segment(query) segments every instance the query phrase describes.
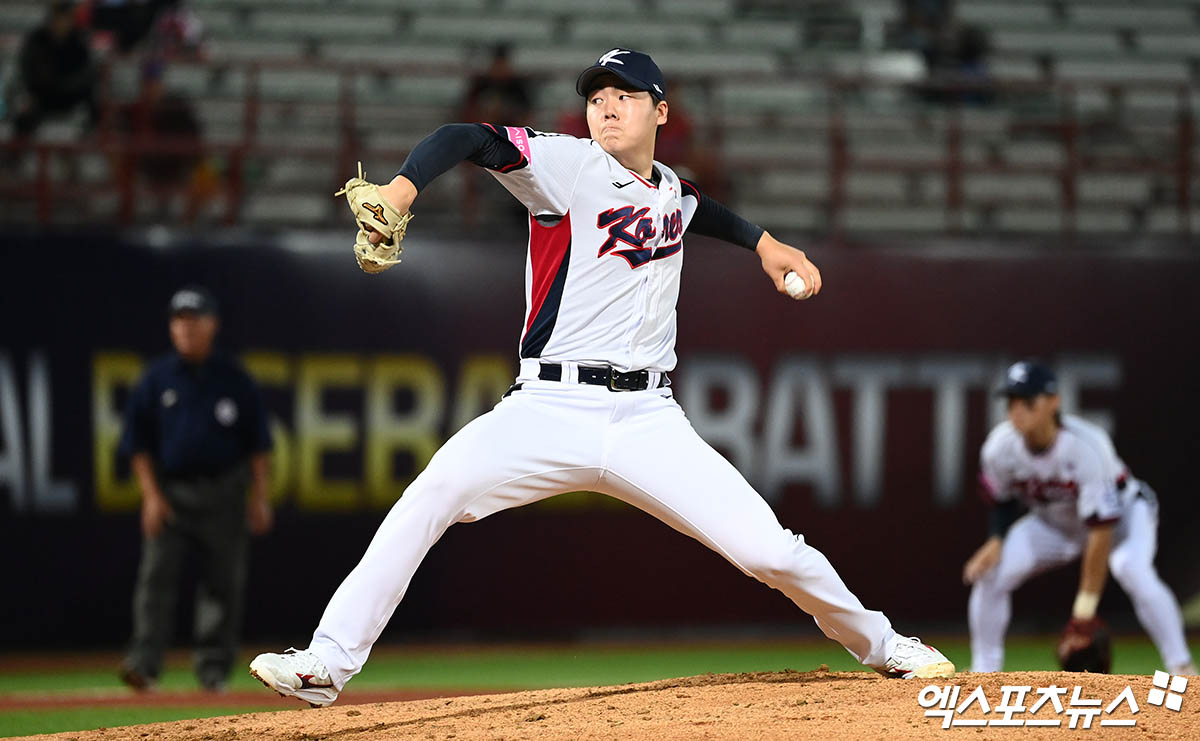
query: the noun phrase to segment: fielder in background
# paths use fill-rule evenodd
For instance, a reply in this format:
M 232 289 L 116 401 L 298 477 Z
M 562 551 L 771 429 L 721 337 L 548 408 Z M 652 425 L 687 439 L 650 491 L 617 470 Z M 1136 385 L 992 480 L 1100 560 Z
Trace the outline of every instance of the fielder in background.
M 1137 616 L 1172 674 L 1197 674 L 1185 638 L 1180 606 L 1153 566 L 1157 543 L 1158 503 L 1152 488 L 1131 476 L 1104 430 L 1077 417 L 1061 414 L 1056 378 L 1048 366 L 1024 360 L 1009 367 L 1002 393 L 1008 400 L 1008 419 L 991 431 L 981 451 L 981 489 L 991 503 L 989 538 L 964 565 L 963 582 L 973 585 L 968 603 L 973 672 L 995 672 L 1003 669 L 1005 633 L 1011 616 L 1011 593 L 1032 576 L 1082 557 L 1080 584 L 1058 654 L 1065 667 L 1072 668 L 1071 655 L 1095 656 L 1104 670 L 1104 649 L 1090 646 L 1106 641 L 1097 609 L 1109 570 L 1132 600 Z
M 247 569 L 248 533 L 264 534 L 273 523 L 268 497 L 270 434 L 259 390 L 238 363 L 213 349 L 218 326 L 216 301 L 204 288 L 190 287 L 176 292 L 169 303 L 169 332 L 175 351 L 153 363 L 133 391 L 128 404 L 120 452 L 129 458 L 142 493 L 141 520 L 143 547 L 133 601 L 133 633 L 129 652 L 120 669 L 121 680 L 138 690 L 152 687 L 161 673 L 164 652 L 173 632 L 177 588 L 185 559 L 193 557 L 201 568 L 195 601 L 195 670 L 202 688 L 217 692 L 225 687 L 237 649 Z
M 381 188 L 353 178 L 343 190 L 360 225 L 355 252 L 364 271 L 379 272 L 398 260 L 399 239 L 416 195 L 434 178 L 465 160 L 487 168 L 528 211 L 527 310 L 520 345 L 520 376 L 497 406 L 459 431 L 437 453 L 388 514 L 363 557 L 333 595 L 307 650 L 259 655 L 250 665 L 251 673 L 280 694 L 327 706 L 362 667 L 425 555 L 448 527 L 578 489 L 600 492 L 633 505 L 719 553 L 739 569 L 784 593 L 862 663 L 892 677 L 949 677 L 955 668 L 942 654 L 914 639 L 898 635 L 882 612 L 865 609 L 822 554 L 780 524 L 768 505 L 727 460 L 700 439 L 673 398 L 667 373 L 675 368 L 676 312 L 686 230 L 727 241 L 756 254 L 775 290 L 803 299 L 820 291 L 820 273 L 804 254 L 740 218 L 653 159 L 657 127 L 668 121 L 667 83 L 649 55 L 613 48 L 579 76 L 576 89 L 584 101 L 591 140 L 487 124 L 447 124 L 417 145 L 392 183 Z M 472 575 L 461 574 L 465 589 Z

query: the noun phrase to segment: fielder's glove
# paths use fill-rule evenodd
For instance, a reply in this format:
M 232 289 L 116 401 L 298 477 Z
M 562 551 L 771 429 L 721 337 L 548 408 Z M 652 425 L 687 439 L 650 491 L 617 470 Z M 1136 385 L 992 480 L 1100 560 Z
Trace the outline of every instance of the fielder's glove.
M 1111 640 L 1105 623 L 1098 618 L 1084 620 L 1072 618 L 1066 627 L 1057 647 L 1057 656 L 1063 670 L 1074 672 L 1109 673 L 1111 668 Z
M 378 186 L 365 180 L 360 162 L 358 166 L 358 176 L 350 179 L 335 195 L 345 195 L 351 211 L 359 227 L 354 246 L 354 253 L 359 266 L 363 271 L 373 274 L 379 273 L 400 262 L 399 256 L 402 252 L 401 243 L 405 235 L 407 225 L 413 216 L 411 212 L 401 215 L 381 196 Z M 383 239 L 375 245 L 369 239 L 371 229 L 380 233 Z

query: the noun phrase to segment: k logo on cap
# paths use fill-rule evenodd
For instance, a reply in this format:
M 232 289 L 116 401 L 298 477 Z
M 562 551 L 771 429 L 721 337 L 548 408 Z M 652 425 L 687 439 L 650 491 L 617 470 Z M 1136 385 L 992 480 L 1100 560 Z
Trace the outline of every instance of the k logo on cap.
M 613 49 L 603 55 L 598 59 L 597 64 L 603 66 L 610 64 L 623 64 L 625 63 L 616 58 L 618 55 L 631 53 L 627 50 L 617 49 Z

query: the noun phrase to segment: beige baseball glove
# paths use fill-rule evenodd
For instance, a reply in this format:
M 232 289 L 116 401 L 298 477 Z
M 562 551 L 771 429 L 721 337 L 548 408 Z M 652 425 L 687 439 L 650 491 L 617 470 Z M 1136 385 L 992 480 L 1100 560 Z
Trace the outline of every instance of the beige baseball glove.
M 413 216 L 411 212 L 401 215 L 381 196 L 378 186 L 365 180 L 360 161 L 358 165 L 358 176 L 350 179 L 334 196 L 345 195 L 351 211 L 360 228 L 355 240 L 354 251 L 359 267 L 367 273 L 377 274 L 400 262 L 399 256 L 402 252 L 401 243 L 405 235 L 407 225 Z M 369 239 L 371 229 L 380 233 L 383 239 L 375 245 Z

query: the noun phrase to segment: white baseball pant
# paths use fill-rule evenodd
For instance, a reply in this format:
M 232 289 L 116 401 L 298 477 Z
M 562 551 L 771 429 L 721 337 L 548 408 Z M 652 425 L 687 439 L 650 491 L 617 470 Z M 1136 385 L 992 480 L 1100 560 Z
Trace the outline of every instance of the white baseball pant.
M 994 672 L 1003 670 L 1005 634 L 1011 617 L 1011 593 L 1032 576 L 1080 558 L 1087 535 L 1068 534 L 1050 525 L 1032 513 L 1027 513 L 1015 523 L 1005 537 L 999 563 L 973 586 L 969 599 L 968 610 L 972 658 L 971 670 L 975 672 Z M 1184 632 L 1180 606 L 1155 569 L 1153 563 L 1157 547 L 1158 504 L 1151 491 L 1136 497 L 1126 509 L 1114 532 L 1114 543 L 1109 559 L 1109 571 L 1130 598 L 1138 618 L 1158 650 L 1167 668 L 1186 666 L 1191 660 Z
M 448 527 L 570 491 L 595 490 L 633 505 L 716 551 L 745 573 L 777 589 L 814 618 L 821 630 L 867 666 L 883 666 L 897 637 L 883 613 L 865 609 L 822 554 L 780 524 L 770 508 L 731 464 L 698 436 L 667 388 L 615 393 L 603 387 L 521 378 L 524 386 L 450 438 L 387 514 L 362 559 L 332 596 L 309 647 L 325 663 L 338 690 L 360 670 L 426 554 Z

